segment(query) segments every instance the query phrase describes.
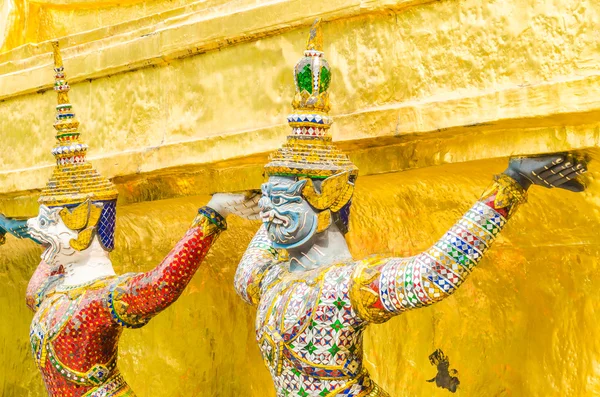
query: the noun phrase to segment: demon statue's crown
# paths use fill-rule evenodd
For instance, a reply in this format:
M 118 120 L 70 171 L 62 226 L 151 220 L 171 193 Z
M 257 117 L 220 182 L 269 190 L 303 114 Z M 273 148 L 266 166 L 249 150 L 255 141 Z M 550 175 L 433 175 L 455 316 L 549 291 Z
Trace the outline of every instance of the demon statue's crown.
M 114 232 L 116 213 L 116 201 L 118 193 L 114 186 L 110 181 L 99 174 L 86 159 L 88 146 L 82 142 L 78 131 L 79 123 L 70 103 L 68 93 L 70 89 L 66 79 L 58 42 L 53 42 L 55 69 L 55 82 L 54 89 L 58 95 L 58 104 L 56 108 L 56 120 L 54 124 L 57 142 L 52 152 L 56 159 L 56 166 L 51 177 L 41 195 L 39 203 L 48 207 L 63 207 L 59 214 L 67 227 L 78 232 L 78 238 L 71 241 L 71 247 L 79 251 L 87 249 L 96 235 L 104 249 L 110 252 L 114 247 Z

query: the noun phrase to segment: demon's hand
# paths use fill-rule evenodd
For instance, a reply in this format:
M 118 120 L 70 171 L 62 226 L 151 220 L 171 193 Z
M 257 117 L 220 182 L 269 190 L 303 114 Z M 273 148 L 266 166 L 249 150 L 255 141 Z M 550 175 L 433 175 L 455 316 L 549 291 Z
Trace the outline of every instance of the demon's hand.
M 555 154 L 546 156 L 534 157 L 522 157 L 512 158 L 509 162 L 509 167 L 503 172 L 517 181 L 524 189 L 528 189 L 532 185 L 537 185 L 549 188 L 559 188 L 575 192 L 580 192 L 585 190 L 585 185 L 575 178 L 587 171 L 587 161 L 578 159 L 569 154 Z
M 5 236 L 7 232 L 20 239 L 28 238 L 35 242 L 39 244 L 38 241 L 31 237 L 28 230 L 27 221 L 18 219 L 8 218 L 2 214 L 0 214 L 0 245 L 5 242 Z
M 246 219 L 254 220 L 259 219 L 259 214 L 260 210 L 258 206 L 258 202 L 260 198 L 260 193 L 253 191 L 249 191 L 244 193 L 218 193 L 213 196 L 207 206 L 218 212 L 221 216 L 226 217 L 230 214 L 234 214 Z

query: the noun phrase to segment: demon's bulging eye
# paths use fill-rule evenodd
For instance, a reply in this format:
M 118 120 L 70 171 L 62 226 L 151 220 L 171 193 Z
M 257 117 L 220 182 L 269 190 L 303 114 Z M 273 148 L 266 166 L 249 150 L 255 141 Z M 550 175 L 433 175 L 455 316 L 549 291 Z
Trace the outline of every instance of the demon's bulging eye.
M 39 217 L 39 226 L 44 229 L 49 227 L 58 223 L 58 221 L 54 219 L 53 214 L 41 214 Z
M 275 205 L 279 205 L 283 203 L 283 199 L 281 197 L 277 196 L 276 196 L 272 198 L 272 203 Z

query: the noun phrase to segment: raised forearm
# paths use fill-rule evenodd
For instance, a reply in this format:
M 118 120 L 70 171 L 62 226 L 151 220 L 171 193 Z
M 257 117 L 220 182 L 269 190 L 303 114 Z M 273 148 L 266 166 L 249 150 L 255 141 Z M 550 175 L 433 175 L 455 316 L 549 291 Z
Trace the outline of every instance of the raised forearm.
M 40 245 L 40 242 L 35 239 L 30 235 L 26 220 L 22 219 L 7 218 L 2 214 L 0 214 L 0 245 L 3 245 L 6 241 L 6 234 L 8 233 L 20 239 L 26 238 L 31 240 Z
M 526 200 L 525 190 L 507 175 L 499 175 L 494 184 L 470 210 L 437 242 L 425 252 L 411 258 L 390 258 L 363 263 L 355 275 L 353 297 L 356 301 L 359 313 L 366 321 L 381 322 L 400 312 L 432 304 L 443 299 L 453 293 L 469 275 L 492 244 L 519 204 Z
M 275 261 L 277 257 L 277 253 L 272 246 L 267 234 L 266 227 L 262 225 L 251 241 L 238 266 L 235 276 L 234 282 L 237 293 L 248 303 L 255 304 L 258 302 L 260 282 L 268 266 Z
M 518 204 L 525 200 L 525 192 L 506 176 L 501 176 L 492 189 L 479 201 L 435 244 L 429 250 L 399 265 L 393 266 L 388 272 L 397 267 L 396 278 L 402 281 L 392 293 L 400 298 L 398 304 L 387 304 L 392 310 L 399 311 L 431 304 L 440 300 L 453 293 L 458 286 L 467 278 L 502 230 Z
M 203 207 L 189 230 L 162 262 L 154 269 L 148 272 L 135 275 L 125 276 L 113 286 L 109 299 L 110 308 L 116 321 L 126 326 L 134 327 L 143 325 L 153 316 L 163 310 L 176 301 L 190 281 L 220 233 L 226 226 L 224 218 L 208 207 Z

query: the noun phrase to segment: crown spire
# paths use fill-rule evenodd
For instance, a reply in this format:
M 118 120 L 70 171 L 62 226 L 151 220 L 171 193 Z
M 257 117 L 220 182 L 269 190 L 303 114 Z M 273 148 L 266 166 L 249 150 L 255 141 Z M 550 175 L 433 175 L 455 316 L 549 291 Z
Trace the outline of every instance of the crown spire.
M 84 162 L 88 146 L 84 144 L 80 141 L 80 135 L 78 131 L 79 123 L 73 110 L 68 95 L 70 88 L 65 75 L 62 57 L 60 51 L 58 41 L 52 41 L 53 48 L 55 80 L 54 89 L 57 95 L 56 118 L 54 124 L 57 142 L 55 147 L 52 152 L 56 159 L 58 164 L 63 165 L 67 163 L 77 163 Z
M 58 41 L 52 41 L 53 51 L 55 80 L 54 89 L 57 94 L 56 118 L 53 125 L 56 132 L 56 144 L 52 151 L 57 165 L 39 200 L 40 204 L 51 206 L 61 206 L 81 203 L 89 199 L 93 201 L 108 201 L 117 199 L 117 192 L 112 183 L 98 173 L 86 159 L 88 146 L 82 142 L 78 131 L 79 123 L 72 108 L 68 95 L 70 87 L 67 81 Z
M 316 51 L 323 52 L 323 36 L 321 26 L 321 19 L 317 18 L 311 27 L 307 44 L 307 51 Z
M 62 90 L 58 90 L 58 104 L 68 104 L 69 100 L 68 93 L 69 87 L 65 80 L 64 67 L 63 62 L 59 47 L 59 41 L 53 41 L 52 44 L 53 49 L 53 53 L 55 76 L 55 86 L 61 86 L 65 88 Z

